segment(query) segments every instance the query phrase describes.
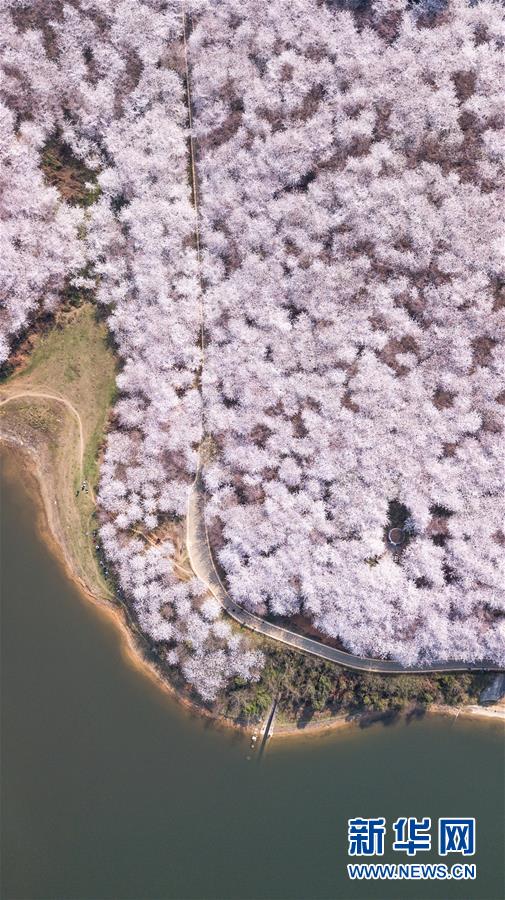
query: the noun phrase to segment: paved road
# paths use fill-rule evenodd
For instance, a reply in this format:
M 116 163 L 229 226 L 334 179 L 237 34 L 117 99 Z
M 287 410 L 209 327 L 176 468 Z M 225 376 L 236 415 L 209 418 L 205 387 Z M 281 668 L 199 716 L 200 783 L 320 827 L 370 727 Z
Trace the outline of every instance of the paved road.
M 472 662 L 458 661 L 434 661 L 430 665 L 406 667 L 395 661 L 360 657 L 337 649 L 282 627 L 270 623 L 256 616 L 234 602 L 221 581 L 214 564 L 205 523 L 205 494 L 199 469 L 188 498 L 187 525 L 187 546 L 190 563 L 194 572 L 221 604 L 231 617 L 243 626 L 295 649 L 355 670 L 388 673 L 408 673 L 451 672 L 475 670 L 504 671 L 489 661 Z M 190 135 L 189 148 L 192 177 L 192 193 L 195 212 L 195 235 L 197 254 L 200 269 L 200 246 L 197 186 L 192 119 L 191 87 L 187 47 L 187 29 L 192 25 L 182 3 L 182 10 L 185 60 L 185 74 Z M 204 366 L 205 356 L 203 289 L 200 284 L 200 326 L 201 372 Z
M 504 671 L 500 667 L 489 661 L 468 662 L 463 660 L 434 661 L 429 664 L 414 666 L 405 666 L 396 661 L 361 657 L 335 648 L 285 628 L 275 625 L 256 616 L 234 602 L 221 581 L 215 567 L 210 547 L 205 520 L 205 495 L 200 469 L 189 493 L 187 517 L 187 546 L 190 563 L 194 572 L 216 598 L 231 617 L 243 626 L 292 648 L 315 656 L 354 670 L 384 673 L 424 673 L 470 671 Z

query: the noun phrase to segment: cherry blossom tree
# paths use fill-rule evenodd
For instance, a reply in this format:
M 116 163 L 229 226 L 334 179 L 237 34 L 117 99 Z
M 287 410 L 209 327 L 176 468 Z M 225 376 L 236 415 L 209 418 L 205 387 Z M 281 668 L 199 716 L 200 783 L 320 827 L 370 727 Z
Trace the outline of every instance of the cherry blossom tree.
M 503 335 L 501 232 L 503 116 L 499 108 L 503 15 L 499 3 L 437 3 L 410 5 L 401 0 L 356 4 L 296 0 L 290 3 L 194 2 L 191 60 L 206 280 L 205 309 L 208 336 L 202 398 L 217 453 L 206 471 L 209 531 L 234 600 L 261 614 L 304 614 L 321 630 L 361 654 L 389 655 L 409 663 L 434 657 L 505 658 L 503 594 L 500 585 L 502 482 L 500 468 L 503 393 L 499 348 Z M 394 554 L 385 539 L 395 503 L 411 525 L 403 547 Z
M 503 201 L 502 8 L 498 2 L 454 0 L 290 0 L 186 0 L 201 253 L 198 259 L 188 157 L 189 125 L 181 3 L 176 0 L 7 0 L 3 2 L 0 165 L 3 269 L 0 326 L 5 345 L 43 308 L 53 308 L 68 278 L 81 285 L 85 263 L 120 359 L 117 397 L 101 470 L 99 505 L 101 543 L 131 614 L 168 664 L 176 667 L 208 703 L 232 678 L 256 678 L 262 657 L 237 636 L 197 580 L 180 571 L 175 535 L 181 528 L 203 436 L 212 451 L 206 468 L 207 522 L 213 550 L 233 599 L 261 615 L 304 616 L 315 628 L 360 654 L 390 656 L 409 664 L 433 658 L 505 659 L 504 610 L 500 568 L 502 548 L 503 310 L 500 214 Z M 55 134 L 97 175 L 100 195 L 85 214 L 67 205 L 41 174 L 41 152 Z M 205 360 L 201 371 L 200 304 L 205 318 Z M 401 528 L 402 543 L 396 548 L 386 538 L 391 527 Z

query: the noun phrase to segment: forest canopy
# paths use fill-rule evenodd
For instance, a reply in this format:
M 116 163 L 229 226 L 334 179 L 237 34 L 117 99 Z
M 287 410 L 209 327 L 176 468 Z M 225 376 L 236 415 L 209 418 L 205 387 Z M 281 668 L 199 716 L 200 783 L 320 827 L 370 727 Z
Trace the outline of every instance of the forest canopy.
M 207 701 L 231 678 L 256 679 L 263 657 L 235 632 L 197 578 L 181 578 L 166 523 L 182 522 L 203 436 L 212 452 L 204 471 L 211 549 L 233 600 L 260 616 L 293 617 L 357 654 L 390 657 L 409 665 L 434 659 L 505 660 L 503 576 L 503 362 L 504 292 L 501 217 L 503 198 L 503 8 L 499 2 L 276 0 L 120 0 L 6 0 L 2 5 L 0 183 L 2 273 L 0 280 L 2 355 L 43 309 L 53 309 L 67 284 L 91 290 L 107 318 L 122 363 L 100 485 L 101 542 L 139 626 Z M 93 202 L 84 209 L 69 202 L 43 175 L 44 151 L 55 143 L 68 149 L 94 176 Z M 193 184 L 189 156 L 189 98 L 197 184 Z M 386 536 L 391 527 L 401 528 L 402 544 L 393 549 Z M 200 350 L 202 308 L 205 349 L 203 369 Z

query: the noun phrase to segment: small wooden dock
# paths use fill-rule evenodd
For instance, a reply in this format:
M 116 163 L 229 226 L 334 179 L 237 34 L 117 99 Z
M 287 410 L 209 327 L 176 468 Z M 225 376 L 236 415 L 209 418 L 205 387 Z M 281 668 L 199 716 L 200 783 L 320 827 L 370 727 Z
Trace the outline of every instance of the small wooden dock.
M 275 723 L 275 719 L 279 697 L 277 696 L 274 700 L 265 719 L 260 735 L 259 744 L 259 753 L 258 757 L 260 760 L 264 753 L 268 741 L 271 737 L 274 731 Z

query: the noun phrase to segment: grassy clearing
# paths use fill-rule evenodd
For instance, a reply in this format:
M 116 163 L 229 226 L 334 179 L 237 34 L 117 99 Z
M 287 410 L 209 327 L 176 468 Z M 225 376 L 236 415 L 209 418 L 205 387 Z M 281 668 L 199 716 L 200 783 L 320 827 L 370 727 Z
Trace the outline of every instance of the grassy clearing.
M 116 366 L 114 354 L 108 343 L 106 325 L 97 320 L 92 303 L 84 303 L 79 307 L 65 310 L 47 332 L 36 336 L 23 365 L 0 384 L 0 402 L 13 395 L 23 393 L 23 397 L 15 398 L 0 407 L 0 423 L 5 437 L 20 443 L 37 458 L 47 505 L 53 516 L 49 516 L 51 526 L 73 570 L 90 590 L 101 595 L 110 593 L 95 555 L 92 531 L 96 525 L 92 493 L 80 490 L 82 477 L 95 490 L 98 479 L 98 460 L 110 409 L 114 398 Z M 80 436 L 77 417 L 58 400 L 29 396 L 32 392 L 45 392 L 55 394 L 69 401 L 80 416 L 83 435 L 83 474 L 80 468 Z
M 32 402 L 20 399 L 18 402 L 17 413 L 19 420 L 26 425 L 43 433 L 51 440 L 54 447 L 54 437 L 57 431 L 59 424 L 59 419 L 56 411 L 46 408 L 34 406 Z
M 66 311 L 49 332 L 39 337 L 27 361 L 27 366 L 3 382 L 2 389 L 8 393 L 16 393 L 22 390 L 48 390 L 65 397 L 76 407 L 82 420 L 85 440 L 84 476 L 95 488 L 98 478 L 97 459 L 108 415 L 115 393 L 115 362 L 114 355 L 108 344 L 106 324 L 97 321 L 94 308 L 91 304 L 87 303 L 78 308 Z

